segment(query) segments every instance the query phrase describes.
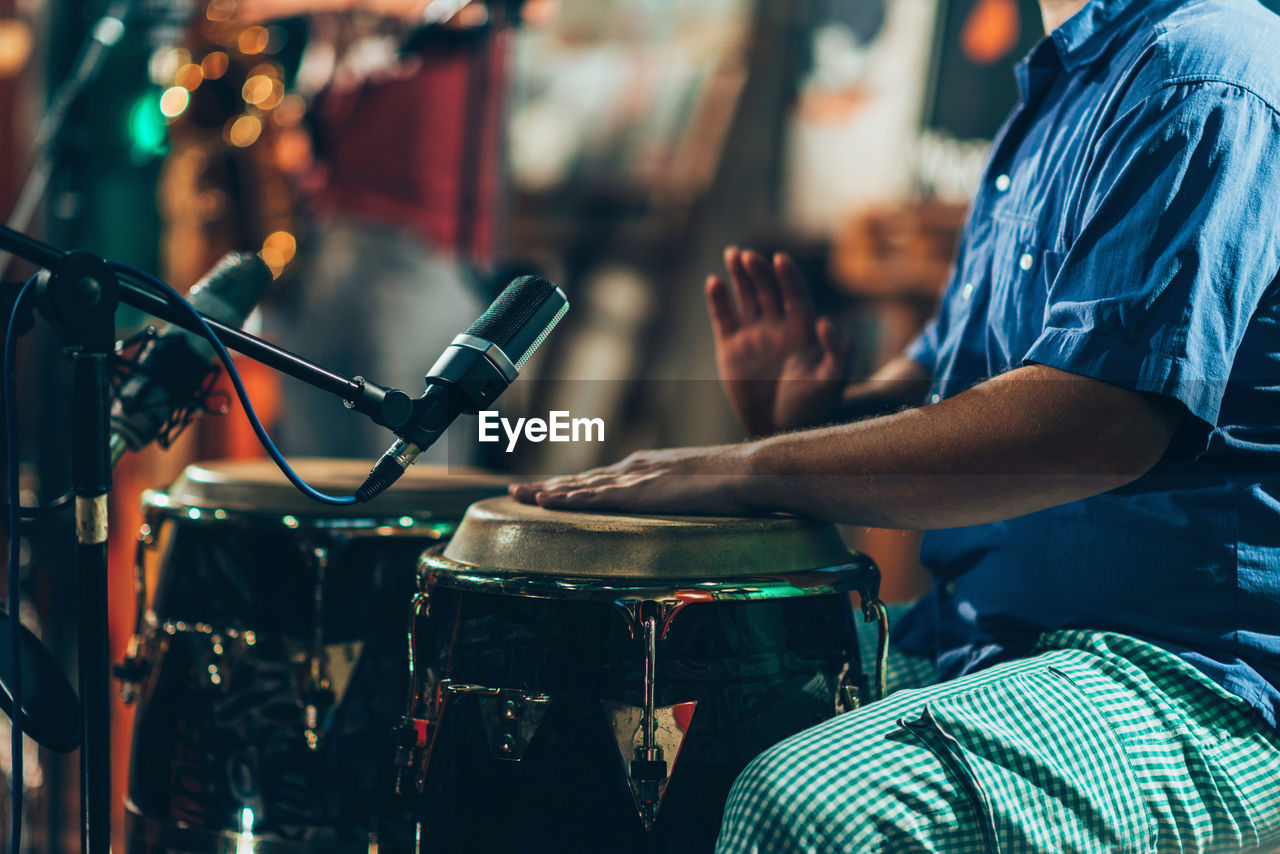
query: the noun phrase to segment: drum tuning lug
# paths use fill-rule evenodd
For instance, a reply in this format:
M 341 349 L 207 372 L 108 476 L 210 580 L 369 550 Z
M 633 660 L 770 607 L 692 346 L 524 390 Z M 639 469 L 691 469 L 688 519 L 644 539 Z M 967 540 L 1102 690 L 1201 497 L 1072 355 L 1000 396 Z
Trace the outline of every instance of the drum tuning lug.
M 512 688 L 492 688 L 478 685 L 450 683 L 443 686 L 449 695 L 474 695 L 492 754 L 495 758 L 517 761 L 522 760 L 546 713 L 551 700 L 551 694 L 535 694 Z
M 652 829 L 697 705 L 696 700 L 655 709 L 652 729 L 654 744 L 646 747 L 645 707 L 609 701 L 600 701 L 614 737 L 619 756 L 638 814 L 645 829 Z
M 398 748 L 417 748 L 425 745 L 426 741 L 428 722 L 422 719 L 404 717 L 393 730 L 393 740 Z
M 114 677 L 120 681 L 120 697 L 127 706 L 135 702 L 138 696 L 141 682 L 145 679 L 150 670 L 150 663 L 139 657 L 131 655 L 112 668 Z
M 667 764 L 661 757 L 661 750 L 654 751 L 658 758 L 642 758 L 638 755 L 631 761 L 631 780 L 644 783 L 665 781 L 668 776 Z M 638 754 L 645 751 L 637 751 Z
M 417 753 L 427 745 L 429 723 L 424 719 L 405 717 L 392 729 L 392 739 L 396 747 L 395 752 L 396 780 L 395 791 L 397 795 L 403 794 L 408 772 L 414 764 Z
M 318 689 L 304 692 L 302 698 L 304 703 L 303 720 L 305 729 L 304 736 L 308 748 L 313 751 L 318 750 L 320 738 L 321 720 L 327 711 L 334 704 L 334 696 L 332 691 L 325 689 Z
M 856 685 L 848 684 L 844 684 L 840 686 L 840 695 L 841 703 L 837 713 L 845 713 L 856 710 L 860 707 L 860 691 Z
M 875 578 L 856 588 L 859 598 L 864 621 L 868 623 L 877 622 L 881 617 L 881 610 L 883 606 L 879 598 L 879 578 L 877 573 Z

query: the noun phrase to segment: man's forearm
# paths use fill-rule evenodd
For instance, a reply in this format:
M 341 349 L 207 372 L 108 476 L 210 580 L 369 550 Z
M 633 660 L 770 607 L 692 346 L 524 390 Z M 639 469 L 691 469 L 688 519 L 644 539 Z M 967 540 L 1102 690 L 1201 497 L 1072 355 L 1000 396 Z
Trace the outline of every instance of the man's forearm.
M 946 528 L 1006 519 L 1098 494 L 1131 481 L 1152 467 L 1166 448 L 1182 410 L 1178 404 L 1043 367 L 1031 366 L 1005 374 L 941 403 L 860 422 L 776 436 L 753 443 L 747 453 L 753 474 L 742 479 L 740 499 L 747 507 L 780 509 L 835 521 L 895 528 Z
M 1180 403 L 1040 366 L 1027 366 L 997 377 L 943 402 L 859 422 L 780 435 L 736 445 L 638 452 L 613 465 L 585 473 L 512 486 L 515 498 L 553 508 L 664 513 L 737 514 L 780 510 L 836 522 L 894 528 L 944 528 L 998 521 L 1088 497 L 1127 483 L 1149 470 L 1162 456 L 1184 411 Z

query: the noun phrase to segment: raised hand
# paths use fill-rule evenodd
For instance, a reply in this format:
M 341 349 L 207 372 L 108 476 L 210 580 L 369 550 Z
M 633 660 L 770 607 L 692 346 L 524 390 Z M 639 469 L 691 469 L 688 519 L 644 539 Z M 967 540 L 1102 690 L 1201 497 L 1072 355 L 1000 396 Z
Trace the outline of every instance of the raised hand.
M 845 377 L 848 346 L 830 318 L 815 318 L 810 292 L 796 264 L 785 254 L 776 254 L 771 261 L 756 252 L 730 247 L 724 253 L 730 282 L 714 274 L 707 279 L 706 292 L 714 332 L 718 372 L 735 413 L 750 435 L 761 435 L 818 424 L 833 417 Z

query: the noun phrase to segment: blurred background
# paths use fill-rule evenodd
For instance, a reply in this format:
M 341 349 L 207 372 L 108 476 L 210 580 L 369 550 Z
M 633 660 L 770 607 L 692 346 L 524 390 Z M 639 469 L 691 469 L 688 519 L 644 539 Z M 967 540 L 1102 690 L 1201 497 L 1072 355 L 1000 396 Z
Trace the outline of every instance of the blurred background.
M 418 4 L 379 0 L 353 10 L 339 0 L 138 0 L 113 4 L 67 0 L 0 0 L 0 205 L 14 225 L 63 249 L 81 249 L 147 269 L 184 291 L 229 249 L 259 253 L 277 277 L 247 328 L 339 372 L 418 392 L 425 369 L 514 274 L 539 271 L 566 290 L 573 309 L 500 403 L 508 416 L 562 409 L 607 423 L 604 444 L 528 445 L 519 455 L 476 444 L 474 423 L 456 424 L 437 458 L 518 473 L 564 472 L 608 462 L 638 448 L 742 439 L 717 383 L 702 284 L 730 244 L 792 253 L 809 277 L 819 310 L 836 318 L 855 343 L 850 379 L 863 378 L 904 346 L 931 313 L 990 141 L 1017 97 L 1010 67 L 1043 35 L 1035 0 L 517 0 L 463 4 L 428 21 Z M 225 417 L 199 419 L 166 449 L 152 447 L 121 462 L 112 496 L 112 659 L 117 660 L 133 626 L 132 564 L 141 489 L 167 484 L 192 460 L 262 455 L 236 404 Z M 19 416 L 24 504 L 52 500 L 69 485 L 70 370 L 56 337 L 39 322 L 19 343 Z M 286 455 L 377 456 L 388 442 L 329 401 L 240 359 L 252 397 Z M 23 619 L 75 673 L 73 545 L 67 513 L 35 522 L 23 530 Z M 76 757 L 46 754 L 29 742 L 26 811 L 29 851 L 74 850 L 79 843 Z M 882 565 L 887 600 L 910 599 L 924 584 L 910 533 L 857 530 L 847 536 Z M 103 55 L 56 135 L 36 145 L 41 118 L 87 48 Z M 123 792 L 131 711 L 117 705 L 115 777 Z M 145 317 L 121 310 L 121 337 L 146 326 Z M 15 261 L 2 278 L 21 281 L 32 269 Z M 8 767 L 8 737 L 0 737 L 0 759 Z

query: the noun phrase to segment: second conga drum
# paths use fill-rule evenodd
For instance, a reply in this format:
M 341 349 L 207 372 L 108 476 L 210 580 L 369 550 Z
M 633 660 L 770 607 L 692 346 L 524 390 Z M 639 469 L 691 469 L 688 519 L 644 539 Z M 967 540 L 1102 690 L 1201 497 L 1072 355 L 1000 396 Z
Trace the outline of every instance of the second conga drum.
M 750 759 L 773 743 L 849 708 L 877 690 L 858 660 L 852 591 L 886 641 L 877 572 L 870 560 L 847 551 L 833 527 L 789 517 L 745 518 L 648 517 L 548 511 L 497 497 L 472 505 L 449 546 L 424 554 L 412 636 L 413 688 L 401 755 L 405 780 L 418 784 L 423 852 L 709 852 L 713 847 L 729 788 Z
M 210 854 L 244 851 L 308 854 L 409 850 L 412 846 L 412 803 L 394 798 L 394 729 L 402 713 L 406 670 L 405 614 L 416 585 L 416 561 L 425 546 L 448 539 L 469 504 L 505 489 L 498 477 L 420 466 L 409 470 L 396 486 L 368 504 L 328 507 L 302 496 L 268 461 L 193 464 L 169 490 L 146 492 L 137 566 L 139 625 L 121 673 L 125 695 L 137 702 L 126 809 L 126 849 L 133 854 Z M 370 465 L 361 461 L 301 460 L 294 465 L 306 481 L 331 494 L 350 494 L 363 480 Z

